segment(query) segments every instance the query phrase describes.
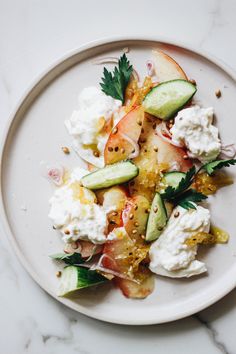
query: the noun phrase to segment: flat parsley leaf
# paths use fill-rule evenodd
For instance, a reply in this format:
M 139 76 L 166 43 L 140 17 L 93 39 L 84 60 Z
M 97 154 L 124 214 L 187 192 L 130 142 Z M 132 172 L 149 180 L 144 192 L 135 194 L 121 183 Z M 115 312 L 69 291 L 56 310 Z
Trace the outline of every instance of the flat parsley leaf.
M 189 188 L 193 181 L 194 175 L 195 177 L 196 169 L 194 165 L 186 174 L 181 180 L 179 184 L 176 188 L 169 186 L 165 189 L 164 193 L 162 193 L 162 196 L 164 199 L 172 201 L 172 200 L 177 198 L 178 196 L 179 195 Z
M 71 254 L 65 253 L 57 253 L 59 254 L 54 254 L 50 256 L 51 258 L 55 260 L 62 261 L 69 265 L 77 265 L 85 262 L 85 260 L 81 257 L 80 253 L 75 253 Z
M 235 165 L 236 163 L 236 159 L 228 159 L 226 160 L 216 160 L 208 163 L 202 166 L 201 169 L 203 169 L 210 175 L 212 175 L 213 174 L 215 170 L 220 169 L 224 167 L 229 167 L 231 165 Z
M 207 196 L 193 189 L 189 189 L 179 196 L 174 202 L 177 205 L 179 205 L 185 209 L 196 209 L 196 207 L 194 203 L 199 202 L 200 202 L 203 200 L 207 199 Z
M 114 69 L 113 73 L 108 71 L 105 67 L 103 73 L 102 81 L 100 84 L 102 90 L 105 94 L 114 98 L 120 100 L 124 103 L 125 97 L 125 90 L 129 82 L 133 69 L 132 65 L 130 65 L 129 61 L 127 58 L 125 52 L 120 58 L 118 64 L 118 68 L 117 65 Z

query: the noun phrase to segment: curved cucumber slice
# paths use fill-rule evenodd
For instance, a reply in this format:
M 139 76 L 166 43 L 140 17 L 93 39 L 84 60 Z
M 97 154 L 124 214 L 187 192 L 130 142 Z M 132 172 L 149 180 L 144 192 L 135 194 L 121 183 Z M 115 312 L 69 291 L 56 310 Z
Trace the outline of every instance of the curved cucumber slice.
M 161 119 L 166 120 L 170 119 L 173 115 L 181 109 L 193 96 L 197 90 L 196 86 L 189 82 L 185 80 L 178 79 L 164 82 L 153 88 L 146 96 L 143 102 L 143 105 L 145 112 L 149 113 Z
M 153 241 L 157 239 L 160 235 L 161 234 L 163 229 L 167 222 L 167 214 L 165 206 L 163 201 L 159 193 L 156 193 L 156 194 L 153 200 L 150 213 L 148 219 L 146 234 L 146 241 Z
M 179 184 L 182 178 L 184 178 L 186 174 L 182 172 L 178 172 L 174 171 L 173 172 L 169 172 L 165 173 L 161 181 L 165 186 L 166 187 L 170 186 L 174 188 L 176 188 Z
M 138 175 L 139 171 L 138 167 L 133 164 L 133 163 L 129 161 L 124 161 L 126 162 L 121 162 L 110 165 L 91 173 L 85 176 L 80 180 L 83 186 L 89 189 L 98 189 L 105 188 L 126 182 L 132 179 Z
M 95 271 L 90 271 L 89 269 L 81 267 L 73 266 L 69 266 L 65 268 L 64 268 L 62 272 L 61 280 L 59 288 L 58 296 L 62 296 L 60 297 L 66 296 L 77 290 L 95 285 L 96 285 L 104 282 L 108 280 L 102 276 Z

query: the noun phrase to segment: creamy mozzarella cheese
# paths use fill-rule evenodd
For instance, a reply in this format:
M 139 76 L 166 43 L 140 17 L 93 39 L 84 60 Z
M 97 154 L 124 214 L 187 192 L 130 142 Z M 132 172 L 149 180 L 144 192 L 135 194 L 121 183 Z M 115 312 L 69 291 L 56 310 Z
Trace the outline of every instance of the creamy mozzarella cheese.
M 115 115 L 116 122 L 119 118 L 118 110 L 121 106 L 121 101 L 113 99 L 112 97 L 105 95 L 102 91 L 95 87 L 84 88 L 79 96 L 79 105 L 78 110 L 74 110 L 71 117 L 64 122 L 69 133 L 73 138 L 73 147 L 82 158 L 98 167 L 103 167 L 104 163 L 104 159 L 103 154 L 105 145 L 109 135 L 109 132 L 105 132 L 103 128 L 110 119 Z M 99 151 L 99 157 L 94 157 L 94 147 Z
M 221 144 L 218 135 L 218 129 L 212 125 L 213 119 L 213 108 L 210 107 L 205 109 L 198 106 L 192 106 L 194 107 L 187 108 L 180 111 L 175 119 L 175 122 L 173 126 L 170 131 L 172 135 L 173 142 L 181 144 L 186 146 L 189 152 L 189 157 L 195 158 L 199 160 L 203 163 L 206 163 L 215 159 L 216 159 L 220 152 Z
M 193 235 L 199 232 L 209 232 L 210 222 L 210 215 L 209 210 L 200 206 L 196 206 L 196 210 L 193 209 L 187 210 L 179 206 L 174 209 L 166 227 L 160 237 L 152 244 L 149 252 L 150 260 L 150 268 L 153 273 L 171 277 L 188 277 L 199 274 L 206 271 L 206 267 L 204 263 L 194 259 L 197 254 L 197 245 L 193 246 L 189 246 L 184 242 Z
M 69 242 L 79 240 L 86 240 L 95 243 L 103 243 L 106 241 L 107 219 L 107 210 L 103 207 L 97 204 L 96 203 L 96 196 L 92 191 L 80 186 L 79 179 L 88 171 L 79 169 L 75 169 L 72 173 L 69 182 L 55 190 L 54 194 L 50 200 L 49 199 L 50 207 L 49 218 L 51 218 L 55 227 L 61 231 L 63 240 Z

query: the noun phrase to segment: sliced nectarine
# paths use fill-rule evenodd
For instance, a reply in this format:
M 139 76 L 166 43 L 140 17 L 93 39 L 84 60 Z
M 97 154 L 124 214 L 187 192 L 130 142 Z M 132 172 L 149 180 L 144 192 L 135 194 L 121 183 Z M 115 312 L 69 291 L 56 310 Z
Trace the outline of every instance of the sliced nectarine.
M 140 274 L 140 279 L 138 283 L 126 279 L 118 278 L 115 279 L 116 284 L 118 285 L 124 295 L 129 298 L 144 298 L 151 294 L 153 292 L 154 288 L 154 277 L 151 273 L 147 268 L 143 268 L 143 272 L 141 273 Z
M 103 267 L 110 269 L 120 274 L 120 276 L 115 276 L 115 281 L 124 294 L 126 296 L 132 298 L 143 298 L 149 295 L 153 290 L 153 280 L 150 271 L 144 266 L 140 264 L 147 257 L 149 246 L 144 244 L 143 245 L 137 244 L 136 240 L 131 239 L 127 234 L 122 239 L 108 242 L 105 244 L 103 252 Z
M 144 111 L 142 106 L 138 106 L 125 115 L 113 129 L 110 135 L 106 144 L 104 154 L 105 164 L 111 164 L 123 160 L 127 159 L 135 150 L 141 131 L 144 118 Z
M 155 72 L 159 83 L 160 82 L 169 81 L 169 80 L 182 79 L 187 80 L 187 77 L 185 73 L 178 63 L 175 60 L 165 53 L 159 50 L 154 50 L 152 51 L 153 55 L 153 57 Z
M 176 167 L 176 170 L 183 172 L 187 172 L 193 165 L 191 160 L 190 160 L 186 154 L 186 152 L 183 148 L 177 147 L 163 140 L 163 139 L 156 135 L 155 139 L 155 143 L 158 150 L 157 155 L 158 164 L 162 164 L 166 163 L 171 167 L 173 167 L 173 163 Z

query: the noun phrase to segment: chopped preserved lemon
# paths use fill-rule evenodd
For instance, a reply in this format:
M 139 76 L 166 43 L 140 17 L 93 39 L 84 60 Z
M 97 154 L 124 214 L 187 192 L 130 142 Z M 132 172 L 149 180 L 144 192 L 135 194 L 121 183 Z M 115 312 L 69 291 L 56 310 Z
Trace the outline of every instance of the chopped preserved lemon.
M 222 187 L 229 185 L 233 183 L 232 178 L 231 178 L 223 173 L 222 172 L 218 172 L 218 173 L 210 177 L 207 173 L 203 172 L 205 173 L 200 173 L 196 175 L 194 185 L 194 187 L 197 191 L 202 193 L 206 195 L 210 195 L 216 193 L 217 190 Z
M 185 243 L 189 246 L 194 246 L 198 244 L 203 244 L 207 245 L 219 243 L 227 243 L 229 239 L 229 234 L 225 231 L 215 226 L 212 226 L 211 224 L 210 233 L 200 232 L 194 235 L 187 239 Z
M 126 100 L 131 100 L 133 97 L 135 93 L 138 89 L 138 83 L 136 79 L 132 79 L 134 80 L 130 80 L 126 88 L 125 95 Z
M 216 243 L 216 239 L 215 235 L 204 232 L 200 232 L 196 234 L 187 239 L 185 242 L 188 246 L 194 246 L 198 244 L 214 244 Z
M 117 267 L 122 273 L 126 275 L 131 279 L 133 279 L 139 274 L 140 270 L 141 263 L 147 258 L 150 246 L 150 245 L 146 244 L 144 240 L 141 238 L 138 240 L 132 240 L 128 235 L 124 235 L 123 239 L 116 240 L 114 244 L 114 249 L 111 251 L 113 252 L 112 256 Z M 110 247 L 113 247 L 111 242 Z M 105 252 L 107 252 L 106 247 L 105 248 Z
M 126 101 L 131 101 L 127 104 L 131 107 L 136 106 L 141 104 L 144 98 L 151 89 L 152 89 L 153 85 L 152 80 L 150 76 L 146 76 L 148 77 L 145 77 L 144 81 L 141 87 L 138 87 L 138 85 L 137 80 L 132 80 L 128 86 L 127 86 L 126 91 L 125 98 L 126 96 Z
M 143 131 L 140 137 L 140 146 L 140 151 L 139 155 L 133 160 L 135 164 L 139 169 L 139 174 L 134 180 L 130 182 L 129 187 L 131 195 L 143 195 L 151 202 L 154 196 L 156 191 L 160 190 L 160 183 L 162 176 L 162 172 L 168 170 L 169 165 L 165 163 L 158 164 L 157 157 L 157 152 L 155 148 L 156 142 L 156 136 L 152 125 L 156 122 L 156 119 L 152 119 L 145 115 L 145 119 L 143 125 Z
M 148 255 L 149 250 L 150 246 L 151 245 L 145 245 L 137 247 L 135 254 L 135 257 L 133 259 L 133 269 L 134 273 L 138 271 L 139 266 L 141 262 L 145 260 Z
M 225 231 L 221 229 L 218 227 L 211 225 L 210 231 L 212 235 L 214 235 L 216 239 L 216 243 L 227 243 L 229 239 L 229 234 Z

